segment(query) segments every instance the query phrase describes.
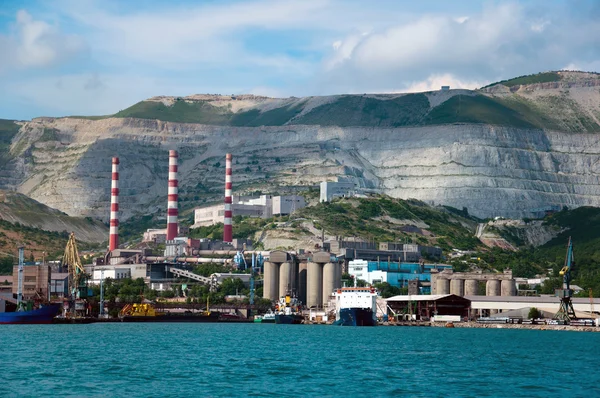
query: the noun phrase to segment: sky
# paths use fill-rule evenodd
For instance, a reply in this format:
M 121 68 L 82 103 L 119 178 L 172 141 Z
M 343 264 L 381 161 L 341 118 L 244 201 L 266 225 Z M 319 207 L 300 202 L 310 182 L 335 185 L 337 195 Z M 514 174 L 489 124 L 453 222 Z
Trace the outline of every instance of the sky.
M 278 97 L 359 93 L 424 92 L 448 84 L 453 88 L 477 88 L 492 82 L 527 74 L 560 69 L 600 71 L 600 1 L 590 0 L 475 1 L 331 0 L 312 1 L 256 0 L 241 1 L 83 0 L 0 0 L 0 118 L 25 119 L 41 116 L 96 115 L 112 114 L 146 98 L 159 95 L 182 96 L 203 93 L 236 94 L 248 93 Z

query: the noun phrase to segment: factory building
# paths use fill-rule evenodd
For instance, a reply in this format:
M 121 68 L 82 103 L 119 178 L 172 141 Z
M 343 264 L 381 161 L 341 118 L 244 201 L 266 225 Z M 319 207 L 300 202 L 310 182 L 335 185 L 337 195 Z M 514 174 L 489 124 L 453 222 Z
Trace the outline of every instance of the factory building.
M 350 197 L 356 194 L 356 188 L 355 184 L 351 179 L 342 177 L 337 177 L 337 182 L 326 181 L 320 182 L 320 202 L 328 202 L 335 198 L 344 197 Z
M 468 319 L 471 306 L 471 302 L 468 298 L 464 298 L 453 294 L 445 294 L 441 295 L 404 295 L 394 296 L 386 299 L 387 304 L 396 316 L 401 318 L 397 320 L 429 320 L 435 316 L 446 317 L 452 316 L 461 317 L 458 319 Z
M 161 244 L 166 242 L 167 234 L 167 228 L 161 229 L 149 229 L 144 232 L 142 242 L 151 242 Z M 178 230 L 177 236 L 186 236 L 189 232 L 189 228 L 178 224 L 177 230 Z
M 438 247 L 425 246 L 414 244 L 391 243 L 387 242 L 378 244 L 374 242 L 368 242 L 360 240 L 334 240 L 324 243 L 323 249 L 334 253 L 348 261 L 358 259 L 373 261 L 377 261 L 384 260 L 396 262 L 419 262 L 423 255 L 430 259 L 437 260 L 442 260 L 442 249 Z
M 51 274 L 50 293 L 51 297 L 67 297 L 69 293 L 68 292 L 68 283 L 69 273 L 60 273 L 52 272 Z
M 49 290 L 51 283 L 51 269 L 49 265 L 31 265 L 26 263 L 23 268 L 23 299 L 28 300 L 32 300 L 38 298 L 49 298 Z M 18 270 L 19 266 L 15 265 L 13 268 L 13 278 L 12 293 L 16 296 L 18 288 L 18 277 L 19 273 Z
M 560 302 L 559 298 L 551 295 L 535 297 L 527 296 L 471 296 L 464 296 L 471 301 L 472 316 L 477 317 L 486 316 L 533 307 L 544 312 L 552 314 L 556 314 L 559 310 Z M 594 298 L 591 302 L 589 298 L 579 298 L 573 297 L 571 300 L 575 311 L 585 313 L 596 313 L 600 307 L 600 298 Z
M 374 284 L 386 282 L 393 286 L 402 288 L 409 287 L 411 281 L 420 281 L 417 285 L 419 294 L 431 294 L 431 276 L 432 272 L 438 272 L 444 270 L 452 269 L 452 265 L 441 264 L 401 263 L 397 262 L 353 260 L 348 263 L 348 273 L 354 277 L 365 281 L 370 284 Z
M 262 195 L 258 198 L 254 197 L 233 196 L 231 205 L 233 216 L 237 215 L 260 218 L 269 218 L 275 215 L 286 215 L 290 214 L 295 210 L 305 207 L 306 205 L 304 198 L 298 195 L 280 196 Z M 191 228 L 213 225 L 222 222 L 225 214 L 225 204 L 218 204 L 212 206 L 195 209 L 194 214 L 194 224 Z

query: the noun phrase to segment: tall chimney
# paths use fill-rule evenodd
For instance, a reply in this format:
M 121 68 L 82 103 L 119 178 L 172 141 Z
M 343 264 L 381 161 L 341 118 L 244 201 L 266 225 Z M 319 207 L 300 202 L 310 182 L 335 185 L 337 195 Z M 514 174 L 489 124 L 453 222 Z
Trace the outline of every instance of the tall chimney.
M 168 191 L 168 201 L 167 224 L 167 240 L 172 240 L 178 235 L 178 184 L 177 175 L 178 167 L 177 163 L 178 153 L 174 150 L 169 150 L 169 168 Z
M 118 198 L 119 194 L 119 189 L 118 185 L 119 175 L 118 169 L 119 169 L 119 157 L 112 157 L 112 171 L 111 194 L 110 224 L 109 239 L 109 249 L 111 252 L 119 247 L 118 238 L 118 227 L 119 223 L 118 218 L 119 202 Z
M 226 167 L 225 190 L 224 213 L 224 227 L 223 242 L 232 242 L 232 155 L 228 153 L 226 156 Z

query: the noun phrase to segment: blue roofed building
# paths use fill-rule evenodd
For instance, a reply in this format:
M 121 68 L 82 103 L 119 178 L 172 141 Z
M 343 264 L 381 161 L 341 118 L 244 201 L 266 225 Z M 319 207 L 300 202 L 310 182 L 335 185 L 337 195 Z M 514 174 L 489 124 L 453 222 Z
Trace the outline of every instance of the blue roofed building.
M 407 288 L 410 281 L 419 280 L 419 294 L 431 294 L 431 271 L 435 270 L 439 272 L 445 270 L 452 270 L 452 266 L 447 264 L 404 263 L 400 262 L 353 260 L 348 263 L 348 273 L 354 277 L 365 281 L 370 284 L 374 284 L 386 282 L 393 286 L 401 288 Z

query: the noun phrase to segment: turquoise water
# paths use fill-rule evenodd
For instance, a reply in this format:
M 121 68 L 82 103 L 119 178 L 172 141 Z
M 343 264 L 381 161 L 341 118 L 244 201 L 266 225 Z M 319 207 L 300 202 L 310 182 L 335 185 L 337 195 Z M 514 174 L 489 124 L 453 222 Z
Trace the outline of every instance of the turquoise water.
M 0 393 L 1 397 L 24 396 L 172 397 L 303 396 L 348 396 L 499 397 L 600 396 L 600 377 L 598 359 L 600 352 L 600 333 L 486 329 L 461 329 L 394 327 L 359 328 L 324 326 L 257 324 L 115 324 L 81 325 L 0 325 Z

